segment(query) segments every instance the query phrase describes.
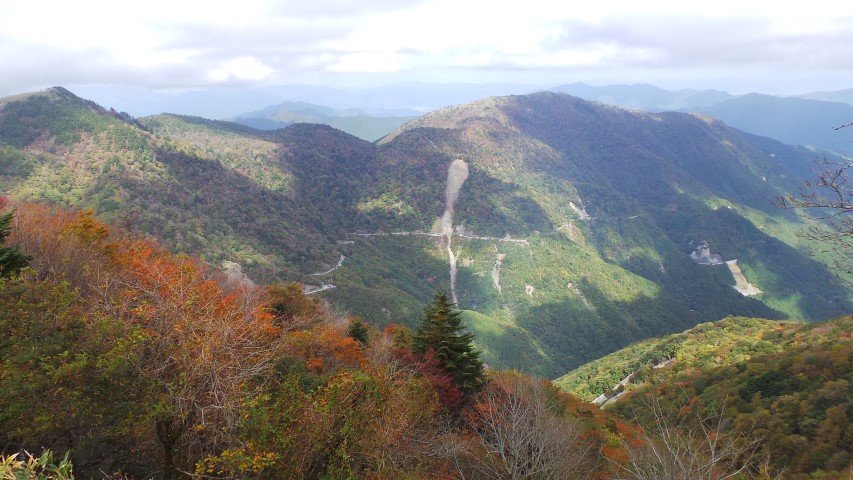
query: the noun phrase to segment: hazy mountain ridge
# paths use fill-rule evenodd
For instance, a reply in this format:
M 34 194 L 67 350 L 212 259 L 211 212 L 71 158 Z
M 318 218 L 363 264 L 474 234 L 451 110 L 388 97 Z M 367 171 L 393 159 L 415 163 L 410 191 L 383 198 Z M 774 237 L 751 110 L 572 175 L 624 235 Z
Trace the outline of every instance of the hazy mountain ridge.
M 726 92 L 717 90 L 698 90 L 692 89 L 668 90 L 647 84 L 593 86 L 582 83 L 574 83 L 555 87 L 551 91 L 567 93 L 574 96 L 602 103 L 616 105 L 627 108 L 649 111 L 670 111 L 710 106 L 737 97 Z
M 201 254 L 210 263 L 237 262 L 255 280 L 299 280 L 306 284 L 335 286 L 322 294 L 373 323 L 412 322 L 435 290 L 449 288 L 448 238 L 456 261 L 458 299 L 487 362 L 551 376 L 649 335 L 664 334 L 730 314 L 819 319 L 847 310 L 848 293 L 827 287 L 830 276 L 823 267 L 793 248 L 797 216 L 774 209 L 768 201 L 797 184 L 796 173 L 808 170 L 808 157 L 796 149 L 740 133 L 708 119 L 684 114 L 651 114 L 606 107 L 565 95 L 542 93 L 528 96 L 490 98 L 440 110 L 412 121 L 375 146 L 327 126 L 298 124 L 272 133 L 204 119 L 164 115 L 140 119 L 140 126 L 100 113 L 90 113 L 104 124 L 87 134 L 71 123 L 51 135 L 68 139 L 71 152 L 4 136 L 4 169 L 18 172 L 3 178 L 4 192 L 16 197 L 96 208 L 101 215 L 158 237 L 179 251 Z M 737 258 L 746 277 L 765 292 L 759 299 L 740 296 L 726 272 L 697 266 L 689 257 L 691 243 L 705 240 L 727 260 Z M 470 170 L 456 203 L 451 237 L 432 234 L 446 207 L 444 194 L 449 164 L 461 157 Z M 16 121 L 6 108 L 0 121 Z
M 848 154 L 853 153 L 853 144 L 849 135 L 843 131 L 835 131 L 837 127 L 853 121 L 853 105 L 838 102 L 822 101 L 799 98 L 782 98 L 756 94 L 751 94 L 709 106 L 696 109 L 722 120 L 734 127 L 759 135 L 769 136 L 793 145 L 806 145 L 816 150 L 831 150 Z
M 835 151 L 847 154 L 853 153 L 853 147 L 849 135 L 834 131 L 835 127 L 848 123 L 853 116 L 853 99 L 847 90 L 832 92 L 818 92 L 791 97 L 755 93 L 736 95 L 714 90 L 667 90 L 646 84 L 595 86 L 576 83 L 557 87 L 551 90 L 572 94 L 585 99 L 622 107 L 653 112 L 672 111 L 699 112 L 711 115 L 734 127 L 754 134 L 771 137 L 790 145 L 806 145 L 816 151 Z
M 788 144 L 806 144 L 818 150 L 831 150 L 852 153 L 848 136 L 828 129 L 850 121 L 834 102 L 853 105 L 850 91 L 816 92 L 793 96 L 779 96 L 756 93 L 739 95 L 717 90 L 666 89 L 646 84 L 592 86 L 580 82 L 556 86 L 503 84 L 438 84 L 411 82 L 367 88 L 340 89 L 307 85 L 289 85 L 245 90 L 225 88 L 176 92 L 102 87 L 79 87 L 83 95 L 139 116 L 169 112 L 223 119 L 236 119 L 243 124 L 262 129 L 282 128 L 292 121 L 305 121 L 328 124 L 373 142 L 403 122 L 395 117 L 405 117 L 494 95 L 524 94 L 545 90 L 568 93 L 585 99 L 632 109 L 656 112 L 666 111 L 711 112 L 734 127 L 757 134 L 769 136 Z M 279 119 L 274 118 L 281 105 L 286 107 Z M 763 102 L 756 103 L 755 97 L 764 98 Z
M 232 120 L 237 123 L 259 129 L 270 130 L 284 128 L 295 123 L 315 123 L 328 125 L 368 141 L 374 141 L 380 139 L 388 133 L 416 116 L 418 112 L 410 111 L 404 115 L 382 112 L 371 114 L 358 108 L 339 109 L 303 102 L 286 102 L 256 111 L 239 115 Z

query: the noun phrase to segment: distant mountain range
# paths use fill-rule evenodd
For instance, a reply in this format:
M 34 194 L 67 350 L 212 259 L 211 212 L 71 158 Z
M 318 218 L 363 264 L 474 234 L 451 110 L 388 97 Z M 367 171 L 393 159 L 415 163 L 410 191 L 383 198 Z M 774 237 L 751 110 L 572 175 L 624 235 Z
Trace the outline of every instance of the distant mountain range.
M 853 155 L 853 132 L 836 131 L 835 128 L 853 121 L 853 105 L 845 103 L 813 100 L 801 98 L 784 98 L 755 94 L 750 94 L 693 110 L 706 113 L 744 131 L 774 138 L 789 144 L 809 146 L 817 151 L 831 150 Z
M 582 83 L 571 84 L 554 87 L 553 91 L 562 92 L 585 99 L 632 109 L 656 112 L 665 111 L 679 111 L 711 106 L 737 97 L 726 92 L 715 90 L 695 90 L 691 89 L 675 90 L 667 90 L 648 84 L 592 86 Z
M 645 337 L 670 333 L 731 314 L 772 318 L 822 319 L 850 311 L 850 291 L 831 284 L 832 274 L 810 254 L 812 247 L 795 234 L 808 220 L 770 204 L 775 197 L 794 190 L 808 177 L 814 152 L 739 131 L 704 115 L 630 111 L 553 92 L 490 98 L 438 110 L 412 120 L 374 144 L 327 126 L 299 123 L 280 130 L 264 131 L 229 122 L 166 114 L 135 119 L 84 100 L 61 88 L 0 100 L 0 193 L 14 198 L 94 209 L 101 218 L 159 238 L 173 250 L 199 255 L 215 267 L 239 268 L 255 281 L 300 281 L 309 290 L 379 326 L 394 322 L 414 325 L 436 290 L 445 290 L 455 298 L 488 363 L 551 377 Z M 699 266 L 689 255 L 703 242 L 726 263 Z M 743 280 L 756 288 L 749 297 L 734 288 Z
M 499 83 L 486 84 L 406 82 L 371 88 L 336 88 L 312 85 L 289 85 L 242 89 L 228 87 L 177 91 L 163 91 L 114 86 L 83 86 L 73 88 L 77 94 L 139 117 L 166 112 L 217 119 L 233 118 L 247 113 L 285 102 L 302 102 L 335 109 L 357 109 L 369 115 L 390 116 L 407 116 L 424 113 L 444 106 L 472 101 L 487 96 L 530 93 L 547 87 L 541 86 Z
M 758 94 L 752 94 L 737 96 L 714 90 L 666 90 L 650 85 L 617 85 L 596 87 L 577 83 L 554 88 L 554 90 L 568 93 L 585 99 L 628 108 L 655 112 L 669 111 L 699 112 L 708 114 L 736 128 L 752 133 L 773 138 L 788 144 L 808 146 L 819 152 L 829 150 L 853 155 L 853 137 L 848 133 L 835 131 L 834 128 L 853 121 L 853 90 L 807 94 L 800 97 L 782 97 Z
M 375 141 L 414 118 L 418 113 L 413 111 L 407 116 L 370 114 L 365 111 L 353 108 L 347 109 L 338 109 L 302 102 L 284 102 L 284 103 L 264 108 L 258 111 L 243 114 L 233 119 L 234 122 L 262 130 L 273 130 L 286 127 L 295 123 L 311 123 L 328 125 L 368 141 Z
M 505 84 L 444 84 L 409 82 L 378 87 L 345 89 L 307 85 L 293 85 L 247 89 L 226 88 L 180 91 L 157 91 L 108 86 L 78 87 L 77 93 L 135 116 L 142 116 L 166 112 L 234 121 L 261 129 L 280 128 L 294 122 L 324 123 L 370 141 L 380 138 L 412 117 L 443 107 L 472 101 L 489 96 L 529 93 L 546 90 L 561 92 L 601 103 L 650 112 L 675 111 L 708 113 L 736 128 L 752 133 L 770 137 L 791 145 L 807 145 L 817 151 L 830 150 L 848 154 L 853 153 L 850 135 L 831 129 L 850 121 L 853 110 L 853 89 L 833 92 L 814 92 L 791 98 L 759 94 L 735 95 L 717 90 L 669 90 L 646 84 L 593 86 L 580 82 L 553 87 L 540 85 Z

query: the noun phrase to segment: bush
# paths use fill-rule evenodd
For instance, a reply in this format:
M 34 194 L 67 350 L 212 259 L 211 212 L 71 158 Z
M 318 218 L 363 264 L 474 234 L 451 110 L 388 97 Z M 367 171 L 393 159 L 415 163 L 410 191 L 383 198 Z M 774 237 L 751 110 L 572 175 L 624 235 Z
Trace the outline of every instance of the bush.
M 27 460 L 18 460 L 20 454 L 17 453 L 9 456 L 0 455 L 0 480 L 73 480 L 72 465 L 67 454 L 58 464 L 54 464 L 52 451 L 46 450 L 37 458 L 24 451 Z

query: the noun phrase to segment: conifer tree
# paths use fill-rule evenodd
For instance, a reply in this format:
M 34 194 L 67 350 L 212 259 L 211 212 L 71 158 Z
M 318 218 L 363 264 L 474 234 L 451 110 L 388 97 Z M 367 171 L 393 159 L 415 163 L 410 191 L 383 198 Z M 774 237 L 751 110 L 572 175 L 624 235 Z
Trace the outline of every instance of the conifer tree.
M 455 309 L 445 293 L 439 291 L 425 310 L 425 315 L 413 337 L 415 352 L 423 354 L 431 350 L 435 352 L 434 357 L 465 395 L 475 392 L 483 385 L 484 379 L 483 365 L 479 358 L 479 353 L 474 347 L 472 343 L 474 336 L 471 332 L 464 332 L 465 327 L 461 322 L 461 312 Z
M 3 243 L 10 232 L 11 227 L 10 225 L 15 211 L 12 211 L 0 216 L 0 277 L 7 277 L 16 271 L 26 266 L 31 257 L 22 253 L 15 247 L 2 247 Z M 2 203 L 0 203 L 0 208 L 2 207 Z
M 347 336 L 354 339 L 360 343 L 363 347 L 368 345 L 370 341 L 370 332 L 366 323 L 358 317 L 352 317 L 349 321 L 347 329 Z

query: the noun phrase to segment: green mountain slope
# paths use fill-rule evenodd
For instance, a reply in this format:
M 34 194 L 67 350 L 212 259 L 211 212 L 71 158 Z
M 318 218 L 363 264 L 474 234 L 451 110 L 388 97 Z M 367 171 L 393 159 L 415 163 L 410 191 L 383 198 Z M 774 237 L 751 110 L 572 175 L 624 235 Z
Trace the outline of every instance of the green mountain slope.
M 655 421 L 648 402 L 656 402 L 658 413 L 674 424 L 688 409 L 699 409 L 700 416 L 722 411 L 727 428 L 749 432 L 755 438 L 761 438 L 770 453 L 770 464 L 786 470 L 783 478 L 847 478 L 852 457 L 853 425 L 850 421 L 853 402 L 850 386 L 853 382 L 853 343 L 849 334 L 853 329 L 853 317 L 846 316 L 830 321 L 813 324 L 736 318 L 700 325 L 681 334 L 642 342 L 581 367 L 556 381 L 561 387 L 589 398 L 622 375 L 633 374 L 624 389 L 631 392 L 608 406 L 624 417 L 646 423 Z
M 746 361 L 755 356 L 779 352 L 791 346 L 798 334 L 809 329 L 812 325 L 802 323 L 741 317 L 730 317 L 723 320 L 700 324 L 681 333 L 662 338 L 647 339 L 579 367 L 554 381 L 557 386 L 586 400 L 601 403 L 606 399 L 611 400 L 622 392 L 630 391 L 651 384 L 660 384 L 699 370 L 705 370 L 722 365 L 731 365 Z
M 3 156 L 5 193 L 15 198 L 93 208 L 102 217 L 159 238 L 179 252 L 198 254 L 215 266 L 224 261 L 237 262 L 258 278 L 293 277 L 306 269 L 323 267 L 325 258 L 334 257 L 334 237 L 321 232 L 320 227 L 312 217 L 316 210 L 301 201 L 299 185 L 280 163 L 276 152 L 287 145 L 270 142 L 244 128 L 232 124 L 173 118 L 174 136 L 159 135 L 76 98 L 67 91 L 53 89 L 46 95 L 35 95 L 6 106 L 0 115 L 0 123 L 26 126 L 23 117 L 33 125 L 32 132 L 2 128 L 0 143 L 8 154 Z M 149 119 L 151 126 L 164 128 L 170 122 L 165 119 Z M 191 140 L 181 136 L 192 130 Z M 362 142 L 370 152 L 370 144 Z
M 470 174 L 459 195 L 453 223 L 475 236 L 492 236 L 493 240 L 468 240 L 463 234 L 452 237 L 458 258 L 458 296 L 461 308 L 471 308 L 496 319 L 511 319 L 511 326 L 532 334 L 541 343 L 529 346 L 528 353 L 534 359 L 540 346 L 546 353 L 535 362 L 554 369 L 600 355 L 605 351 L 648 335 L 734 314 L 818 319 L 846 310 L 847 294 L 828 285 L 829 278 L 823 266 L 797 252 L 793 232 L 799 219 L 772 206 L 770 200 L 796 185 L 810 167 L 809 155 L 778 143 L 742 134 L 712 120 L 683 114 L 646 114 L 605 107 L 564 95 L 545 93 L 527 96 L 497 98 L 440 110 L 411 122 L 381 142 L 380 153 L 408 169 L 422 167 L 420 177 L 432 178 L 441 174 L 425 168 L 438 155 L 446 165 L 456 158 L 466 159 Z M 754 298 L 742 296 L 729 286 L 734 281 L 725 268 L 699 266 L 690 260 L 691 243 L 706 239 L 725 260 L 737 259 L 746 277 L 765 292 Z M 418 197 L 402 192 L 402 203 L 417 203 Z M 500 257 L 500 290 L 492 274 Z M 523 244 L 498 240 L 506 235 L 527 241 Z M 510 343 L 519 336 L 510 329 L 504 333 Z M 438 218 L 442 211 L 435 205 L 431 217 Z
M 806 255 L 810 247 L 794 235 L 804 220 L 770 205 L 770 199 L 795 189 L 810 169 L 810 155 L 772 140 L 746 135 L 711 119 L 683 114 L 646 114 L 602 106 L 562 94 L 492 98 L 419 116 L 375 145 L 326 126 L 298 124 L 270 133 L 226 122 L 168 115 L 129 120 L 56 88 L 44 94 L 5 100 L 0 111 L 0 185 L 5 196 L 94 208 L 101 217 L 155 236 L 175 251 L 197 254 L 213 265 L 239 265 L 253 280 L 299 280 L 334 304 L 379 325 L 395 322 L 413 325 L 437 289 L 454 295 L 489 364 L 551 377 L 645 337 L 670 333 L 730 315 L 817 320 L 849 311 L 849 291 L 830 285 L 831 275 L 822 264 Z M 724 260 L 737 260 L 737 267 L 697 265 L 689 255 L 703 241 Z M 763 293 L 746 297 L 734 289 L 736 273 Z

